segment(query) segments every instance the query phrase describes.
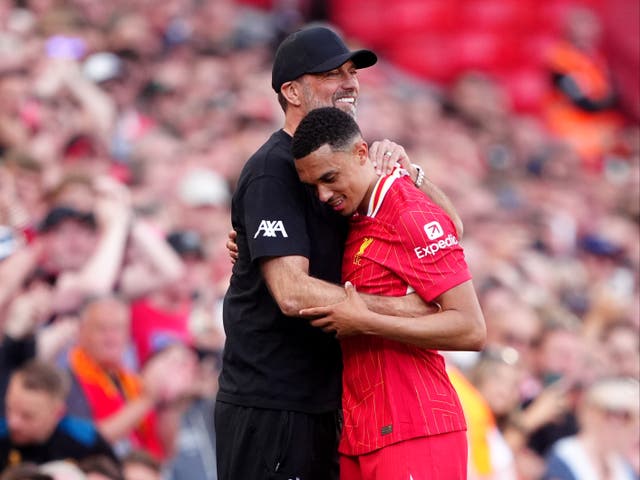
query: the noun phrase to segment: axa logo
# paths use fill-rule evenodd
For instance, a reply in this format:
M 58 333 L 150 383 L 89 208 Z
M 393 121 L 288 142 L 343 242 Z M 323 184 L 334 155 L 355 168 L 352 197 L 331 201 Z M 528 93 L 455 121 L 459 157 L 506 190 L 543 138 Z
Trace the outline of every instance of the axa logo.
M 425 224 L 423 228 L 429 240 L 435 240 L 443 236 L 444 232 L 441 225 L 436 221 L 432 221 L 432 222 Z
M 261 220 L 258 228 L 253 238 L 256 239 L 261 232 L 263 237 L 277 237 L 278 233 L 285 237 L 289 237 L 285 229 L 283 222 L 280 220 Z

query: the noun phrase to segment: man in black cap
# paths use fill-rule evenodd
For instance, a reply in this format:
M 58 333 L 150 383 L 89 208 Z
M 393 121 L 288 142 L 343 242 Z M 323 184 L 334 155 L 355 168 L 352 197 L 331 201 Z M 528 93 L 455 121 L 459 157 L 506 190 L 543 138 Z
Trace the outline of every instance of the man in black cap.
M 308 321 L 296 317 L 302 308 L 333 303 L 344 299 L 344 290 L 340 286 L 342 253 L 348 225 L 335 209 L 321 203 L 312 191 L 299 181 L 291 151 L 292 136 L 303 117 L 312 109 L 331 105 L 355 116 L 359 90 L 357 70 L 374 65 L 378 57 L 369 50 L 350 51 L 337 34 L 327 27 L 313 26 L 293 33 L 282 42 L 276 53 L 272 73 L 272 86 L 285 113 L 284 128 L 274 133 L 244 166 L 232 202 L 232 225 L 237 234 L 238 257 L 224 302 L 223 313 L 226 339 L 215 414 L 217 442 L 218 476 L 220 480 L 267 479 L 333 480 L 338 478 L 337 448 L 341 425 L 341 359 L 339 346 L 334 337 L 310 326 Z M 403 148 L 386 140 L 372 145 L 372 160 L 383 166 L 400 161 L 410 170 L 417 186 L 432 186 L 414 166 L 410 166 Z M 371 297 L 365 299 L 373 310 L 411 316 L 428 308 L 415 298 Z M 441 191 L 429 189 L 441 199 Z

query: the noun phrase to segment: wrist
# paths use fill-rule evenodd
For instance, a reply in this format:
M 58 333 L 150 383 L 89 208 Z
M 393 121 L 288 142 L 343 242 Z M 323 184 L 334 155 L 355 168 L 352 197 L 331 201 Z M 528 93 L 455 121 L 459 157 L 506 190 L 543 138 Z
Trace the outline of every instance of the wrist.
M 425 175 L 424 169 L 419 165 L 417 164 L 412 164 L 412 167 L 416 170 L 417 174 L 416 178 L 414 181 L 414 185 L 419 188 L 421 187 L 424 181 Z
M 509 415 L 508 422 L 507 426 L 528 438 L 532 430 L 528 423 L 520 412 Z

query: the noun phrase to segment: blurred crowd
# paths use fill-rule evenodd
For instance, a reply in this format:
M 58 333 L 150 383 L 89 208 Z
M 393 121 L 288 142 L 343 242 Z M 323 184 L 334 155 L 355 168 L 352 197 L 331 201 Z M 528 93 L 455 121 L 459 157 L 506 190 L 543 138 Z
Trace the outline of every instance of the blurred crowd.
M 276 2 L 271 10 L 259 10 L 231 0 L 110 0 L 0 0 L 0 394 L 0 462 L 1 479 L 51 478 L 105 480 L 215 479 L 215 436 L 211 419 L 223 338 L 220 307 L 232 266 L 225 248 L 233 187 L 245 160 L 282 122 L 282 113 L 270 85 L 272 53 L 283 36 L 311 18 L 293 2 Z M 376 67 L 362 72 L 358 119 L 367 140 L 389 138 L 403 145 L 411 157 L 450 196 L 464 222 L 463 243 L 487 323 L 488 345 L 482 353 L 447 352 L 451 374 L 468 416 L 471 479 L 537 479 L 549 474 L 572 447 L 559 442 L 573 440 L 586 446 L 597 476 L 580 478 L 636 478 L 640 472 L 640 452 L 638 383 L 640 377 L 639 308 L 640 127 L 630 119 L 618 118 L 597 145 L 597 155 L 587 155 L 571 140 L 552 130 L 543 115 L 517 113 L 499 84 L 483 72 L 465 72 L 449 87 L 417 80 L 382 59 Z M 38 449 L 19 446 L 48 443 L 59 445 L 57 456 Z M 599 113 L 569 98 L 588 117 Z M 615 112 L 615 103 L 608 100 L 598 108 Z M 549 69 L 549 83 L 559 76 Z

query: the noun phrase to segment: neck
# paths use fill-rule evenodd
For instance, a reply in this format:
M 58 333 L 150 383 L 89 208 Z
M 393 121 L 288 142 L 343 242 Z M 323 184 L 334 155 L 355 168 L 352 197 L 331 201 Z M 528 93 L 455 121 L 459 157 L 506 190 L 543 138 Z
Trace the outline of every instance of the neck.
M 299 124 L 304 116 L 299 109 L 296 109 L 293 105 L 289 105 L 287 113 L 285 115 L 285 120 L 283 128 L 284 131 L 291 136 L 293 136 Z
M 366 192 L 358 208 L 358 213 L 363 214 L 367 213 L 371 197 L 378 181 L 381 177 L 376 174 L 372 166 L 371 169 L 367 170 L 367 174 L 369 181 Z

